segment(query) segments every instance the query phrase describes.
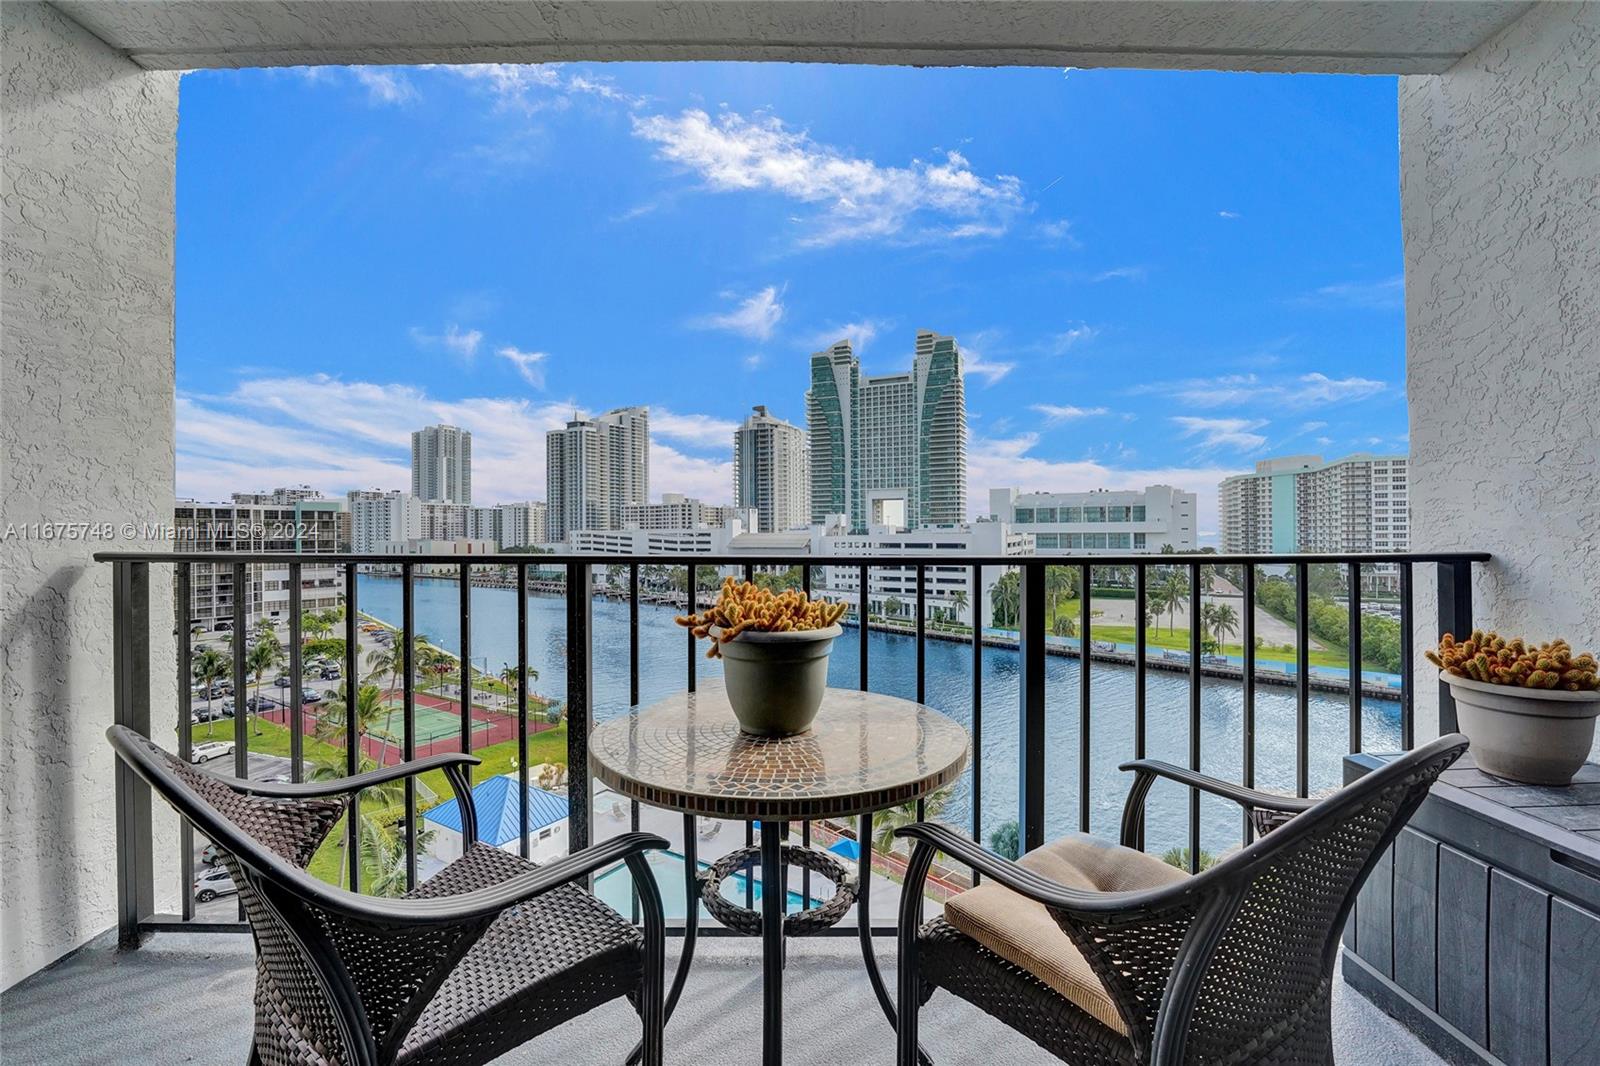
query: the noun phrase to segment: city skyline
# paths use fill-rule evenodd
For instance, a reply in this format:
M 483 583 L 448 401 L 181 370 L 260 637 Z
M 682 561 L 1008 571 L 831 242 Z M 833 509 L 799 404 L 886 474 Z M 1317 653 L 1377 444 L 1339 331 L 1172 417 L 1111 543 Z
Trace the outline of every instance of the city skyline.
M 1167 483 L 1198 493 L 1202 539 L 1217 536 L 1216 484 L 1268 454 L 1406 450 L 1393 80 L 1115 71 L 947 70 L 679 64 L 200 73 L 183 78 L 178 203 L 178 494 L 207 498 L 249 483 L 309 483 L 326 492 L 407 485 L 405 434 L 443 422 L 474 433 L 474 504 L 541 497 L 545 434 L 581 410 L 647 403 L 652 408 L 651 490 L 732 503 L 731 435 L 754 403 L 801 425 L 808 354 L 845 336 L 872 375 L 906 365 L 913 327 L 926 324 L 958 339 L 965 355 L 969 431 L 967 513 L 979 514 L 990 487 L 1058 492 Z

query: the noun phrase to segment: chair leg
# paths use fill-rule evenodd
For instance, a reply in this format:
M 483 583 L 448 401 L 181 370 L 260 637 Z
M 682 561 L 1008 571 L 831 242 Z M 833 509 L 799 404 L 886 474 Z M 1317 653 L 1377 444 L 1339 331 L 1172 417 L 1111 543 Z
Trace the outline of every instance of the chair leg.
M 252 1040 L 249 1056 L 247 1062 L 247 1066 L 264 1066 L 263 1062 L 256 1044 Z
M 897 1066 L 920 1066 L 918 1023 L 921 996 L 919 986 L 918 941 L 922 917 L 922 897 L 923 887 L 933 856 L 933 848 L 919 841 L 908 864 L 903 882 L 898 931 L 898 952 L 897 975 L 898 996 L 896 1025 L 897 1031 Z

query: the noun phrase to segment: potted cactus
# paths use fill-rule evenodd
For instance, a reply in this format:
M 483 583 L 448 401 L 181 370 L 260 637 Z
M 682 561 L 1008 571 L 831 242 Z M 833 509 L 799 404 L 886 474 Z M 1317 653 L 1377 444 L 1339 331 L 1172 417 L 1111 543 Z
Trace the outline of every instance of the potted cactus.
M 1535 646 L 1519 638 L 1508 641 L 1493 632 L 1475 631 L 1463 642 L 1446 633 L 1437 649 L 1425 652 L 1427 659 L 1441 669 L 1441 678 L 1451 686 L 1461 730 L 1470 738 L 1476 764 L 1485 772 L 1524 783 L 1565 786 L 1584 763 L 1593 745 L 1596 715 L 1600 715 L 1600 684 L 1595 657 L 1589 653 L 1574 656 L 1567 641 L 1558 640 Z
M 717 602 L 701 614 L 676 617 L 676 622 L 691 629 L 694 636 L 712 641 L 706 656 L 723 659 L 725 685 L 729 701 L 743 732 L 760 736 L 786 736 L 806 732 L 814 720 L 826 688 L 829 657 L 833 640 L 843 632 L 838 623 L 846 605 L 810 599 L 795 589 L 776 594 L 765 588 L 726 577 Z

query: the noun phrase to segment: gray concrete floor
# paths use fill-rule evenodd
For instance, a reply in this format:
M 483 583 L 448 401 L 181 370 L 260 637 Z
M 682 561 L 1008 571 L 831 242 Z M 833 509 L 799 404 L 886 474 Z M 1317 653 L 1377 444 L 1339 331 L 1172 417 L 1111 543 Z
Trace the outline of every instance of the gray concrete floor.
M 20 1064 L 243 1064 L 251 1027 L 251 944 L 245 935 L 159 934 L 136 952 L 117 953 L 105 937 L 0 996 L 0 1062 Z M 809 1066 L 838 1063 L 891 1064 L 893 1037 L 873 998 L 854 939 L 793 941 L 785 988 L 785 1044 L 788 1062 Z M 701 1066 L 748 1066 L 759 1061 L 761 1010 L 760 966 L 749 940 L 703 939 L 679 1011 L 668 1029 L 667 1061 Z M 937 1062 L 1005 1066 L 1054 1062 L 1034 1045 L 948 994 L 938 994 L 923 1013 L 924 1043 Z M 614 1003 L 543 1036 L 499 1061 L 505 1065 L 619 1063 L 637 1038 L 637 1020 L 626 1004 Z M 1333 1008 L 1339 1063 L 1394 1065 L 1440 1061 L 1408 1032 L 1360 996 L 1338 984 Z M 879 939 L 880 956 L 892 956 L 892 941 Z M 669 943 L 669 973 L 676 960 L 676 945 Z

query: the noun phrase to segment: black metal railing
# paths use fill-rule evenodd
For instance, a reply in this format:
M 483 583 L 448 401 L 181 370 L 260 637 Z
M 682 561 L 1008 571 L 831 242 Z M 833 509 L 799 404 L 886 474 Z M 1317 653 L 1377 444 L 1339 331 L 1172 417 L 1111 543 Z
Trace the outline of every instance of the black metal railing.
M 153 567 L 172 567 L 179 709 L 176 754 L 188 760 L 193 743 L 191 612 L 195 567 L 230 568 L 234 774 L 249 776 L 251 736 L 247 706 L 251 568 L 270 567 L 287 573 L 289 773 L 298 782 L 306 772 L 302 592 L 305 567 L 334 565 L 342 571 L 344 596 L 342 680 L 347 692 L 342 773 L 357 773 L 367 744 L 357 710 L 362 677 L 360 576 L 367 568 L 399 573 L 401 618 L 391 640 L 400 657 L 400 758 L 418 755 L 415 577 L 447 571 L 459 584 L 459 751 L 475 747 L 472 592 L 476 576 L 516 590 L 516 683 L 507 694 L 514 707 L 521 855 L 529 855 L 529 596 L 562 595 L 565 601 L 564 659 L 569 849 L 585 848 L 593 835 L 593 798 L 586 739 L 596 711 L 593 600 L 623 592 L 594 585 L 597 567 L 626 567 L 628 704 L 640 703 L 640 599 L 676 601 L 693 613 L 702 601 L 699 577 L 707 567 L 750 577 L 759 569 L 799 567 L 801 588 L 812 593 L 814 572 L 855 576 L 853 621 L 858 631 L 857 684 L 868 689 L 872 632 L 901 633 L 915 641 L 915 696 L 927 701 L 930 639 L 971 641 L 969 831 L 982 840 L 984 780 L 984 666 L 986 646 L 1015 644 L 1017 658 L 1018 839 L 1024 852 L 1044 842 L 1048 798 L 1048 655 L 1077 658 L 1077 829 L 1110 829 L 1092 824 L 1091 769 L 1096 758 L 1093 682 L 1097 659 L 1133 667 L 1131 745 L 1115 761 L 1149 755 L 1149 677 L 1156 666 L 1187 674 L 1187 762 L 1198 771 L 1203 759 L 1202 678 L 1238 676 L 1242 698 L 1240 777 L 1246 787 L 1258 784 L 1256 698 L 1261 683 L 1285 684 L 1284 676 L 1259 674 L 1256 619 L 1261 570 L 1274 569 L 1294 579 L 1294 790 L 1303 797 L 1310 789 L 1310 588 L 1314 567 L 1341 573 L 1348 614 L 1348 749 L 1363 746 L 1363 567 L 1392 574 L 1399 629 L 1399 738 L 1403 748 L 1414 744 L 1414 567 L 1436 566 L 1439 632 L 1471 629 L 1471 566 L 1489 560 L 1487 553 L 1248 556 L 1214 554 L 1107 556 L 637 556 L 500 554 L 471 557 L 403 557 L 352 554 L 110 553 L 95 556 L 112 569 L 114 623 L 115 721 L 150 736 L 152 670 L 149 613 Z M 183 904 L 177 916 L 154 913 L 156 863 L 149 788 L 119 765 L 116 782 L 120 933 L 131 944 L 144 932 L 178 928 L 242 929 L 242 923 L 195 922 L 193 829 L 182 824 L 177 872 Z M 1225 573 L 1241 592 L 1239 668 L 1204 659 L 1203 567 Z M 1187 578 L 1187 659 L 1155 661 L 1150 654 L 1151 572 L 1178 573 Z M 1093 638 L 1096 573 L 1106 571 L 1134 601 L 1133 650 L 1098 650 Z M 954 567 L 966 567 L 968 623 L 930 631 L 929 570 Z M 1078 577 L 1077 642 L 1050 639 L 1047 626 L 1053 568 L 1064 568 Z M 914 618 L 874 616 L 871 582 L 874 569 L 915 574 Z M 1019 574 L 1014 630 L 992 627 L 996 604 L 984 602 L 984 576 L 1009 571 Z M 417 786 L 408 778 L 403 797 L 404 883 L 418 881 Z M 345 880 L 362 891 L 359 796 L 345 822 Z M 682 592 L 641 590 L 642 567 L 685 568 Z M 1201 860 L 1201 800 L 1189 788 L 1186 833 L 1190 869 Z M 684 685 L 694 690 L 701 660 L 688 633 Z M 1455 729 L 1454 703 L 1439 685 L 1439 729 Z M 694 861 L 693 824 L 686 819 L 685 863 Z M 639 827 L 639 805 L 630 804 L 629 825 Z M 857 839 L 863 856 L 871 856 L 872 840 Z M 810 823 L 799 827 L 804 843 L 813 840 Z M 1240 832 L 1247 841 L 1254 831 L 1246 817 Z M 1337 680 L 1324 676 L 1316 684 L 1337 689 Z M 812 898 L 808 872 L 802 898 Z

